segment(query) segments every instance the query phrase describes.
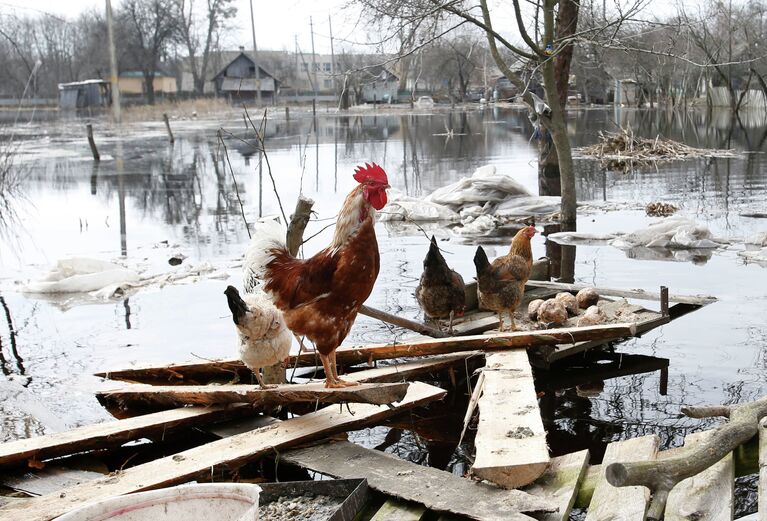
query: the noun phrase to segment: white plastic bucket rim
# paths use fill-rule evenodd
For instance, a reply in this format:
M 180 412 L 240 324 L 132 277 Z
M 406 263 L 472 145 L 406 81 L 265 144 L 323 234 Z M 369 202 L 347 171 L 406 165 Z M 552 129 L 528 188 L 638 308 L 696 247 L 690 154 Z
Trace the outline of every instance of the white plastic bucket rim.
M 255 521 L 258 517 L 259 496 L 261 489 L 258 485 L 237 483 L 216 483 L 214 484 L 190 484 L 108 498 L 84 506 L 58 517 L 53 521 L 105 521 L 121 515 L 157 505 L 174 502 L 181 503 L 185 501 L 211 499 L 229 499 L 249 503 L 251 506 L 236 521 Z M 198 521 L 192 517 L 184 521 Z

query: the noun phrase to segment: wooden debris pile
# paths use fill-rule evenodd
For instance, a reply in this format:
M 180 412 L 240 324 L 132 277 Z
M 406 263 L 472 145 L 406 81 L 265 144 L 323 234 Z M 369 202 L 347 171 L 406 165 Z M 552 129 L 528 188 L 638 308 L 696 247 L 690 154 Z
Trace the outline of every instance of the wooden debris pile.
M 723 149 L 705 149 L 692 147 L 679 142 L 657 136 L 653 139 L 634 136 L 634 131 L 630 128 L 621 128 L 619 132 L 599 132 L 599 142 L 593 145 L 576 149 L 577 155 L 583 158 L 594 158 L 602 160 L 604 166 L 609 170 L 626 171 L 635 166 L 641 166 L 661 161 L 680 160 L 694 158 L 708 158 L 715 157 L 719 158 L 738 157 L 735 151 Z

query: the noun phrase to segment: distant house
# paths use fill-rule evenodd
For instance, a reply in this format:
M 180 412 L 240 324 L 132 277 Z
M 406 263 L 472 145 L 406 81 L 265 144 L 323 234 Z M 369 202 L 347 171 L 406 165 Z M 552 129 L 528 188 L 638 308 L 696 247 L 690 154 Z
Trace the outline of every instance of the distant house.
M 83 81 L 58 84 L 59 98 L 59 108 L 63 110 L 72 110 L 85 108 L 102 107 L 106 107 L 111 105 L 111 86 L 110 82 L 99 79 L 92 79 Z
M 232 99 L 244 99 L 251 100 L 257 97 L 257 89 L 260 88 L 262 101 L 267 101 L 275 99 L 279 91 L 280 82 L 259 65 L 259 77 L 260 87 L 256 85 L 256 67 L 254 59 L 242 50 L 238 55 L 220 70 L 213 78 L 216 94 L 228 96 Z
M 397 101 L 398 90 L 400 81 L 399 77 L 381 65 L 367 70 L 366 75 L 362 82 L 361 97 L 361 102 L 372 103 L 380 102 L 383 103 L 391 103 Z
M 144 94 L 144 74 L 140 71 L 125 71 L 120 74 L 118 78 L 118 83 L 121 94 L 132 95 L 140 95 Z M 176 78 L 158 71 L 155 74 L 153 82 L 154 90 L 156 94 L 177 94 L 177 85 Z

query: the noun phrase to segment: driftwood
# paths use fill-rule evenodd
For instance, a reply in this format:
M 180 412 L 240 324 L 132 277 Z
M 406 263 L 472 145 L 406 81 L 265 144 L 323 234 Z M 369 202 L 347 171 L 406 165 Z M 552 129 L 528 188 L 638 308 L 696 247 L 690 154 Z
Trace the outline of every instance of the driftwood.
M 109 497 L 181 483 L 194 479 L 211 475 L 216 469 L 235 469 L 262 456 L 306 442 L 326 438 L 330 435 L 376 424 L 405 410 L 420 406 L 443 397 L 446 391 L 429 385 L 417 382 L 410 385 L 407 396 L 402 402 L 393 408 L 366 404 L 351 404 L 348 409 L 333 405 L 312 413 L 210 443 L 130 468 L 114 474 L 70 488 L 64 492 L 51 494 L 32 499 L 20 504 L 11 504 L 0 507 L 0 521 L 46 521 L 82 505 Z
M 584 340 L 616 340 L 636 335 L 636 325 L 632 323 L 613 324 L 582 327 L 510 332 L 491 335 L 477 335 L 439 339 L 429 339 L 407 342 L 356 347 L 341 347 L 336 352 L 338 365 L 352 365 L 386 359 L 443 354 L 479 350 L 488 351 L 572 343 Z M 316 353 L 304 353 L 290 357 L 291 366 L 296 363 L 300 366 L 315 366 Z
M 226 404 L 247 403 L 254 407 L 269 407 L 294 403 L 335 403 L 350 402 L 354 403 L 387 404 L 401 401 L 407 391 L 409 383 L 364 384 L 352 387 L 329 389 L 320 383 L 280 385 L 274 388 L 263 389 L 258 386 L 241 385 L 193 386 L 175 386 L 133 385 L 97 393 L 98 400 L 107 408 L 126 405 L 130 407 L 139 404 L 157 407 L 180 407 L 188 405 L 204 406 Z
M 300 247 L 303 242 L 303 234 L 311 216 L 311 212 L 314 202 L 313 200 L 302 195 L 300 195 L 297 201 L 295 209 L 287 228 L 286 244 L 291 255 L 296 256 Z
M 756 401 L 732 406 L 696 407 L 683 408 L 682 413 L 693 418 L 702 418 L 722 416 L 729 418 L 728 422 L 716 428 L 706 441 L 682 452 L 678 456 L 659 461 L 627 463 L 613 463 L 606 468 L 606 475 L 608 482 L 617 487 L 638 485 L 648 487 L 654 495 L 646 517 L 651 520 L 660 520 L 663 516 L 670 491 L 680 482 L 699 473 L 718 462 L 740 445 L 746 442 L 757 434 L 760 419 L 767 417 L 767 396 Z

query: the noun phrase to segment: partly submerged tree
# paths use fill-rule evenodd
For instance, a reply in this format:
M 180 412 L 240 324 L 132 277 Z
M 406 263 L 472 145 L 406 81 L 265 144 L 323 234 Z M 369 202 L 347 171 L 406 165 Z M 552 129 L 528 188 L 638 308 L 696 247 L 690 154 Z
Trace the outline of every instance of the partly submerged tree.
M 173 5 L 177 40 L 185 47 L 189 57 L 189 68 L 193 78 L 194 90 L 196 94 L 200 95 L 204 94 L 204 88 L 210 65 L 210 57 L 217 39 L 216 35 L 225 25 L 227 21 L 235 16 L 238 9 L 232 5 L 234 0 L 205 0 L 201 5 L 193 0 L 174 0 Z
M 176 31 L 176 21 L 172 9 L 172 0 L 126 0 L 123 4 L 119 16 L 126 34 L 126 53 L 134 65 L 142 71 L 144 82 L 144 90 L 149 104 L 155 104 L 154 79 L 162 56 Z

